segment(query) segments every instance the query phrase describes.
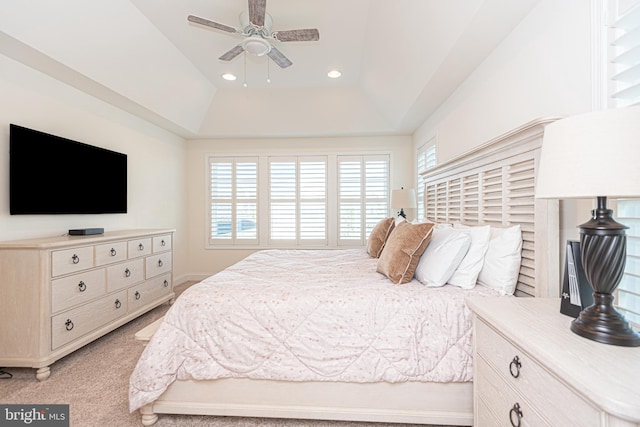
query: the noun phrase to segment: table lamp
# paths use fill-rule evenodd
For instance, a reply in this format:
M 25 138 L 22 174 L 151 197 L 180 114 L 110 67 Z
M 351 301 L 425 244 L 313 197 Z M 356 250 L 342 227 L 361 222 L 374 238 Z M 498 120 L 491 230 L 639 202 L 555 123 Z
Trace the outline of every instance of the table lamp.
M 576 198 L 597 198 L 597 207 L 593 210 L 591 219 L 580 226 L 580 238 L 581 258 L 586 276 L 594 291 L 594 304 L 584 309 L 571 324 L 571 330 L 578 335 L 603 343 L 631 347 L 640 346 L 640 335 L 632 329 L 622 314 L 615 309 L 613 303 L 613 294 L 623 276 L 626 259 L 626 226 L 615 221 L 613 217 L 613 211 L 607 208 L 607 198 L 640 197 L 640 107 L 627 107 L 569 117 L 550 124 L 545 130 L 537 178 L 535 197 L 559 199 Z
M 402 187 L 398 190 L 392 190 L 391 199 L 391 207 L 394 209 L 400 209 L 398 215 L 406 219 L 406 215 L 403 209 L 405 207 L 410 208 L 414 208 L 417 206 L 416 201 L 416 195 L 414 189 L 405 189 Z

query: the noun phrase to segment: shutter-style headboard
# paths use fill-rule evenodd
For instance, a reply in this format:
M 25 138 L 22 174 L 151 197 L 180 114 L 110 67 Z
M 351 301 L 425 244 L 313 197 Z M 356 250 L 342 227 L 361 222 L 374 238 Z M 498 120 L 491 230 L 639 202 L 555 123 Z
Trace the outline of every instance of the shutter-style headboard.
M 545 126 L 556 119 L 543 119 L 528 123 L 461 156 L 430 169 L 422 174 L 425 190 L 425 211 L 427 219 L 441 223 L 462 223 L 468 225 L 486 225 L 504 227 L 517 224 L 521 224 L 523 240 L 522 261 L 515 295 L 520 296 L 558 296 L 560 287 L 559 280 L 559 213 L 557 200 L 534 199 L 536 171 Z

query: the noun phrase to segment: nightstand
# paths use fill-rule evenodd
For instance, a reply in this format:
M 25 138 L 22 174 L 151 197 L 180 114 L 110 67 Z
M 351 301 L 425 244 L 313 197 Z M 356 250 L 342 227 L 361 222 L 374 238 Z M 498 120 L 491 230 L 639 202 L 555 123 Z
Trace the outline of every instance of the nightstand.
M 583 338 L 571 332 L 569 328 L 573 319 L 559 312 L 560 300 L 555 298 L 525 298 L 507 297 L 485 298 L 467 298 L 467 303 L 474 313 L 474 423 L 476 427 L 491 426 L 636 427 L 640 426 L 640 348 L 621 347 L 603 344 Z

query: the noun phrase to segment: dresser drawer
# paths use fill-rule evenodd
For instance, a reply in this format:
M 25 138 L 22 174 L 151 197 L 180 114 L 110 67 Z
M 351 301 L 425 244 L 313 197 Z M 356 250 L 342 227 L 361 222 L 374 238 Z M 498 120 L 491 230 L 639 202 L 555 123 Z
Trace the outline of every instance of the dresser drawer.
M 52 280 L 51 297 L 51 312 L 55 313 L 89 301 L 99 297 L 106 293 L 106 281 L 104 269 L 97 269 L 65 277 L 58 279 Z
M 169 273 L 168 275 L 156 277 L 143 283 L 133 287 L 128 290 L 128 306 L 130 313 L 170 293 L 172 289 L 171 284 L 171 277 Z
M 127 262 L 107 267 L 107 290 L 110 292 L 127 287 L 144 280 L 143 261 L 142 259 L 141 259 L 127 261 Z
M 475 399 L 475 410 L 474 427 L 489 427 L 498 426 L 502 425 L 491 411 L 487 405 L 482 398 Z
M 52 253 L 52 277 L 55 277 L 88 269 L 94 267 L 94 255 L 92 246 L 84 246 L 71 249 L 54 251 Z
M 172 236 L 169 234 L 165 235 L 153 237 L 152 242 L 152 249 L 153 253 L 164 252 L 172 249 Z
M 115 294 L 109 295 L 97 300 L 52 317 L 51 323 L 52 333 L 52 350 L 70 342 L 100 327 L 105 325 L 126 314 L 127 310 L 126 289 Z
M 475 330 L 476 338 L 476 349 L 478 353 L 487 363 L 493 367 L 499 376 L 522 396 L 525 396 L 532 406 L 540 410 L 544 409 L 545 416 L 555 425 L 588 427 L 600 425 L 599 420 L 600 415 L 598 410 L 583 400 L 525 353 L 516 347 L 482 321 L 477 321 Z M 558 409 L 558 402 L 562 402 L 562 407 Z
M 172 265 L 172 257 L 170 252 L 160 254 L 147 257 L 145 261 L 145 277 L 150 278 L 171 271 Z
M 494 371 L 481 357 L 474 361 L 474 381 L 477 381 L 476 388 L 478 395 L 478 400 L 482 400 L 486 407 L 482 410 L 489 411 L 482 416 L 491 421 L 491 425 L 478 423 L 478 427 L 496 427 L 525 426 L 537 427 L 550 426 L 524 397 L 510 387 L 504 379 L 498 375 Z M 569 426 L 574 424 L 556 424 L 564 426 Z
M 95 260 L 96 266 L 98 266 L 115 263 L 116 262 L 125 261 L 127 258 L 127 241 L 122 241 L 120 242 L 116 242 L 105 244 L 95 246 Z
M 128 251 L 128 258 L 130 259 L 147 255 L 151 254 L 152 248 L 152 242 L 151 238 L 144 238 L 142 239 L 129 240 L 127 243 Z

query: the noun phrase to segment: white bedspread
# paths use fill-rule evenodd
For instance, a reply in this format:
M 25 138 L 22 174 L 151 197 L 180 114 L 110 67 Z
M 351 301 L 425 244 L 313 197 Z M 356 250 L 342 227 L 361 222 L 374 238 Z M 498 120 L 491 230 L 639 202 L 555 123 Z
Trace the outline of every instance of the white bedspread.
M 472 330 L 471 313 L 464 303 L 464 297 L 472 295 L 498 295 L 482 285 L 466 291 L 456 287 L 427 288 L 415 280 L 405 285 L 396 285 L 376 271 L 376 259 L 371 259 L 363 249 L 345 250 L 269 250 L 255 253 L 239 263 L 186 289 L 166 315 L 165 319 L 146 347 L 130 379 L 129 399 L 131 412 L 154 400 L 176 379 L 211 379 L 237 377 L 294 381 L 389 382 L 417 381 L 430 382 L 464 382 L 472 380 Z

